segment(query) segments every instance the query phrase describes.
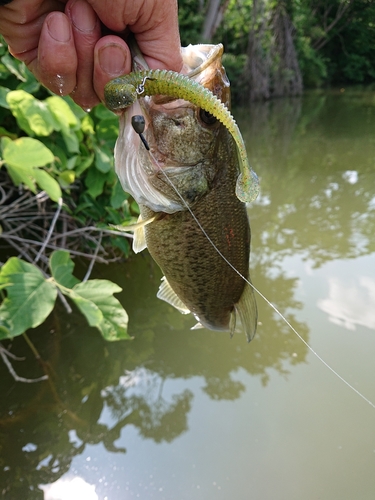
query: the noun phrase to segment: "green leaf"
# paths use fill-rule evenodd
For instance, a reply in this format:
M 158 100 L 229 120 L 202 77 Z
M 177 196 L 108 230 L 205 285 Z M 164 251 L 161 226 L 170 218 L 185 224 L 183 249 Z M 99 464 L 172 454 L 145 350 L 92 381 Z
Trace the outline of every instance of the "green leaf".
M 80 123 L 68 104 L 63 98 L 56 96 L 50 96 L 45 101 L 50 111 L 55 117 L 57 122 L 60 124 L 61 128 L 75 128 L 79 127 Z
M 54 284 L 46 280 L 43 275 L 36 266 L 23 261 L 15 257 L 11 257 L 3 266 L 0 273 L 0 284 L 6 284 L 7 295 L 0 307 L 0 314 L 1 322 L 4 328 L 0 329 L 0 338 L 13 337 L 20 335 L 30 328 L 34 328 L 44 322 L 52 310 L 54 306 L 57 294 L 57 290 Z
M 75 286 L 73 290 L 78 295 L 96 305 L 102 313 L 102 319 L 96 326 L 106 340 L 112 341 L 132 338 L 127 334 L 128 317 L 126 312 L 117 299 L 113 297 L 113 293 L 117 293 L 122 290 L 119 286 L 107 280 L 102 280 L 96 279 L 81 283 Z
M 105 183 L 107 179 L 107 175 L 98 171 L 97 169 L 91 168 L 88 173 L 85 179 L 85 184 L 87 188 L 87 192 L 94 198 L 98 196 L 103 193 Z
M 40 188 L 46 192 L 51 199 L 56 202 L 62 197 L 62 194 L 60 186 L 58 183 L 49 173 L 42 169 L 34 168 L 33 173 L 35 179 Z
M 81 125 L 81 129 L 83 132 L 84 133 L 90 135 L 95 135 L 94 123 L 92 119 L 88 113 L 82 120 Z
M 112 169 L 113 165 L 113 154 L 108 148 L 95 146 L 94 148 L 95 154 L 95 165 L 98 170 L 103 173 L 107 173 L 108 172 Z
M 0 126 L 0 136 L 1 138 L 5 136 L 13 140 L 17 138 L 17 135 L 11 132 L 4 128 L 5 127 Z
M 120 182 L 117 180 L 112 190 L 110 201 L 111 205 L 114 209 L 119 209 L 128 198 L 129 194 L 124 191 L 122 187 Z
M 106 144 L 108 148 L 114 148 L 115 143 L 118 136 L 119 130 L 117 121 L 113 120 L 104 120 L 99 123 L 96 128 L 96 135 L 97 139 L 101 144 L 104 143 Z
M 102 104 L 99 104 L 99 105 L 95 107 L 94 112 L 96 117 L 102 120 L 114 120 L 118 121 L 118 116 L 107 108 Z
M 26 80 L 25 76 L 22 74 L 24 70 L 24 65 L 16 59 L 8 54 L 5 54 L 1 59 L 2 63 L 5 65 L 9 72 L 16 76 L 21 81 L 25 82 Z
M 9 109 L 9 106 L 6 100 L 6 98 L 7 94 L 11 91 L 7 88 L 2 86 L 0 86 L 0 106 L 4 108 Z
M 28 137 L 23 137 L 13 141 L 7 142 L 3 148 L 3 158 L 6 164 L 16 169 L 19 168 L 28 169 L 34 167 L 44 166 L 54 161 L 54 154 L 42 143 L 39 140 Z
M 75 264 L 70 257 L 69 252 L 64 250 L 60 250 L 52 252 L 50 259 L 49 264 L 51 271 L 53 277 L 57 283 L 67 288 L 72 288 L 79 283 L 79 280 L 73 276 L 73 272 Z
M 15 90 L 8 93 L 6 97 L 7 102 L 21 129 L 23 129 L 28 135 L 49 136 L 53 130 L 60 130 L 59 125 L 54 116 L 50 111 L 46 103 L 40 101 L 28 93 L 22 90 Z
M 66 289 L 62 290 L 65 295 L 69 296 L 72 301 L 76 304 L 80 311 L 84 314 L 90 326 L 98 327 L 103 319 L 103 315 L 98 306 L 93 302 L 83 297 L 78 293 L 74 290 Z
M 78 138 L 74 131 L 79 128 L 80 124 L 79 120 L 77 118 L 66 101 L 60 97 L 56 96 L 51 96 L 45 100 L 46 103 L 57 124 L 57 128 L 54 130 L 61 130 L 62 135 L 68 151 L 72 153 L 79 152 L 79 143 Z
M 77 160 L 75 170 L 77 178 L 81 176 L 84 171 L 92 165 L 94 161 L 94 155 L 92 154 L 90 155 L 85 157 L 84 155 L 80 156 Z
M 20 167 L 14 168 L 8 165 L 7 164 L 7 169 L 10 176 L 15 186 L 19 186 L 22 183 L 26 185 L 33 193 L 36 193 L 36 187 L 35 182 L 33 178 L 33 170 L 30 168 L 26 168 Z

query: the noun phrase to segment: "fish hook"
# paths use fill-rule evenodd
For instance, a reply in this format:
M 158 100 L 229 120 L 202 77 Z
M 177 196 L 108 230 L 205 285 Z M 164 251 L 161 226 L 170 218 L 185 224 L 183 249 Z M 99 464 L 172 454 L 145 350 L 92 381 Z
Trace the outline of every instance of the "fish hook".
M 151 151 L 147 141 L 143 135 L 143 134 L 145 127 L 145 120 L 143 115 L 133 115 L 131 119 L 131 123 L 134 130 L 139 136 L 147 151 Z

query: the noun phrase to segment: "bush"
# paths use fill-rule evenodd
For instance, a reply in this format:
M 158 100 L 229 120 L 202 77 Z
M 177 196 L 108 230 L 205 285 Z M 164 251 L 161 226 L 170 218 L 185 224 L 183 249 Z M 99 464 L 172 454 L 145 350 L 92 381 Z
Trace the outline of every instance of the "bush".
M 129 244 L 125 233 L 113 230 L 109 225 L 117 225 L 132 220 L 139 208 L 122 189 L 113 170 L 113 149 L 118 133 L 118 119 L 101 104 L 87 114 L 69 98 L 52 95 L 36 81 L 25 65 L 11 57 L 4 42 L 0 41 L 0 235 L 23 259 L 12 257 L 0 269 L 0 284 L 2 302 L 0 309 L 0 339 L 22 334 L 26 329 L 40 325 L 51 311 L 58 293 L 71 299 L 87 318 L 90 325 L 98 327 L 104 337 L 110 340 L 126 338 L 127 315 L 113 295 L 122 289 L 107 280 L 88 280 L 94 261 L 106 262 L 119 259 L 129 254 Z M 73 255 L 87 256 L 91 262 L 88 273 L 83 282 L 79 282 L 71 273 L 74 265 L 66 249 Z M 28 304 L 23 315 L 16 313 L 23 304 Z M 62 269 L 68 274 L 61 279 Z

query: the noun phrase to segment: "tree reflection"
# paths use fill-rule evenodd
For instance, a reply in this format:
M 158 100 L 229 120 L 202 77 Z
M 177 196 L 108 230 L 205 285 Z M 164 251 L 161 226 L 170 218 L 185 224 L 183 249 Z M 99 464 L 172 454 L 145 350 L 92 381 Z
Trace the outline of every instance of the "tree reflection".
M 279 126 L 280 112 L 270 102 L 268 110 L 268 118 L 263 128 L 257 126 L 264 121 L 264 111 L 257 106 L 253 108 L 249 120 L 240 121 L 256 169 L 261 177 L 261 196 L 251 211 L 262 229 L 260 236 L 261 245 L 265 252 L 276 254 L 278 259 L 300 252 L 316 267 L 331 259 L 359 257 L 374 250 L 375 213 L 374 195 L 375 175 L 373 165 L 375 142 L 372 132 L 375 119 L 375 111 L 371 93 L 352 92 L 344 95 L 335 94 L 326 96 L 312 95 L 304 100 L 300 118 L 296 121 L 300 104 L 293 99 L 281 104 L 285 109 L 282 115 L 292 126 Z

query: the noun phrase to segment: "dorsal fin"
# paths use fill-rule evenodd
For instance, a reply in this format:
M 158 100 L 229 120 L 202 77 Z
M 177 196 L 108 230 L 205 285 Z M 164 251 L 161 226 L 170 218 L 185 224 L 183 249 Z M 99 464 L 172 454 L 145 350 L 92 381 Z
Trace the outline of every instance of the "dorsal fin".
M 157 295 L 158 298 L 165 301 L 174 307 L 182 313 L 187 315 L 190 311 L 176 294 L 173 290 L 165 277 L 163 277 L 162 282 L 159 288 Z

